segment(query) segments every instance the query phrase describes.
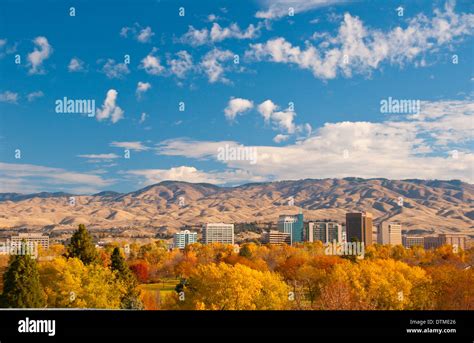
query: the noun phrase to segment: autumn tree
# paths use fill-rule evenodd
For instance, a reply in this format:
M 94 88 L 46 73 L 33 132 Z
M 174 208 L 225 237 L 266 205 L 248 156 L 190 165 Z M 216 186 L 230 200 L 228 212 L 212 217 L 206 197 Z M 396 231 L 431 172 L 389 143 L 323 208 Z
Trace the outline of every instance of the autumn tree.
M 283 309 L 289 308 L 288 296 L 289 288 L 276 273 L 257 271 L 240 264 L 233 266 L 223 263 L 211 263 L 204 265 L 199 265 L 193 273 L 187 280 L 180 294 L 173 294 L 168 300 L 166 307 L 172 309 L 228 310 L 260 310 Z
M 43 290 L 41 286 L 37 265 L 37 264 L 34 258 L 28 254 L 23 255 L 15 255 L 11 257 L 9 266 L 3 277 L 4 281 L 4 285 L 2 297 L 2 306 L 12 308 L 40 308 L 45 306 L 45 299 Z
M 74 258 L 78 258 L 86 265 L 91 263 L 98 262 L 99 258 L 94 244 L 92 238 L 84 225 L 80 224 L 77 231 L 75 231 L 67 248 L 67 257 Z
M 48 307 L 61 308 L 85 308 L 108 309 L 117 309 L 121 307 L 121 301 L 126 292 L 126 288 L 123 283 L 118 280 L 110 269 L 99 264 L 93 263 L 87 265 L 77 258 L 68 258 L 60 257 L 48 262 L 43 263 L 40 267 L 41 282 L 43 285 L 47 298 Z
M 361 304 L 358 309 L 372 309 L 391 310 L 414 309 L 425 309 L 430 307 L 430 288 L 431 280 L 422 268 L 414 266 L 410 266 L 405 263 L 388 259 L 380 259 L 378 260 L 364 260 L 358 263 L 352 263 L 350 262 L 336 265 L 331 276 L 329 287 L 334 283 L 350 285 L 351 293 L 357 298 L 357 302 Z

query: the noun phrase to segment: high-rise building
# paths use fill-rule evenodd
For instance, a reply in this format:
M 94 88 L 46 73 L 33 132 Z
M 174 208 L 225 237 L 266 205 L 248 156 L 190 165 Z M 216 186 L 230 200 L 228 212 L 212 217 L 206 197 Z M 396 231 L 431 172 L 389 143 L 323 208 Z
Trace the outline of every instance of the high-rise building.
M 400 223 L 390 222 L 384 222 L 380 223 L 378 230 L 377 241 L 379 244 L 390 245 L 402 245 L 402 238 L 401 233 L 402 229 Z
M 174 238 L 173 243 L 174 248 L 184 249 L 187 245 L 192 244 L 197 242 L 197 234 L 196 232 L 192 232 L 188 230 L 183 230 L 185 231 L 181 231 L 174 234 Z
M 300 213 L 296 215 L 280 215 L 278 222 L 278 231 L 288 233 L 290 234 L 291 244 L 298 242 L 303 242 L 304 222 L 303 215 L 304 214 Z
M 204 244 L 215 243 L 234 244 L 234 224 L 216 223 L 207 224 L 203 227 L 202 236 L 202 240 Z
M 346 213 L 346 238 L 348 242 L 356 241 L 360 242 L 364 242 L 365 246 L 371 245 L 373 240 L 372 223 L 372 214 L 368 212 L 356 212 L 354 213 Z
M 309 222 L 308 224 L 307 231 L 306 240 L 310 242 L 319 241 L 326 243 L 331 243 L 335 241 L 338 243 L 343 243 L 343 237 L 342 226 L 335 222 Z
M 279 231 L 271 230 L 263 233 L 262 238 L 262 243 L 266 244 L 270 244 L 277 245 L 286 244 L 290 245 L 291 243 L 290 233 L 281 232 Z
M 424 247 L 424 237 L 418 236 L 411 236 L 403 235 L 402 238 L 402 243 L 405 248 L 410 248 L 415 246 L 419 246 Z

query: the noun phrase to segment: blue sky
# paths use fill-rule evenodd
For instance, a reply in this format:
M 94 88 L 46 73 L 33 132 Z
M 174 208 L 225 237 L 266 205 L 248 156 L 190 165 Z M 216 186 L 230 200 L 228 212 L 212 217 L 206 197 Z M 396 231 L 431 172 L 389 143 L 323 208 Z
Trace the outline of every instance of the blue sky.
M 64 3 L 60 1 L 3 1 L 0 9 L 0 192 L 64 191 L 78 193 L 92 193 L 103 190 L 129 191 L 167 179 L 233 185 L 258 181 L 355 176 L 392 178 L 455 179 L 473 182 L 473 57 L 474 7 L 470 1 L 272 1 L 80 1 Z M 95 100 L 97 112 L 92 117 L 79 113 L 57 113 L 55 101 L 65 98 Z M 381 101 L 389 99 L 420 102 L 420 111 L 381 113 Z M 218 158 L 218 150 L 225 147 L 247 149 L 254 159 Z M 179 103 L 184 102 L 185 110 L 179 111 Z

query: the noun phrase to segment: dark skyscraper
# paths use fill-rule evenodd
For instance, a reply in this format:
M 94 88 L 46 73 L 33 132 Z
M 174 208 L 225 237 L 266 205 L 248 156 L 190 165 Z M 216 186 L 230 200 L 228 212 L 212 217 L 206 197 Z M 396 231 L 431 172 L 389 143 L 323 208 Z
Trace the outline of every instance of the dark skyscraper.
M 372 214 L 367 212 L 358 212 L 354 213 L 346 213 L 346 236 L 348 242 L 355 241 L 363 242 L 367 246 L 372 244 Z

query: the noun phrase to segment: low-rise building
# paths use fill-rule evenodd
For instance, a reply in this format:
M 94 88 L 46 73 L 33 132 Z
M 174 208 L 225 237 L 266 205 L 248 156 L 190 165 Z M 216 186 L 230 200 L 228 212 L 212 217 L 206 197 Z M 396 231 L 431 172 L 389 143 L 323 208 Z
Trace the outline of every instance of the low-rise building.
M 467 246 L 467 242 L 468 238 L 466 235 L 460 234 L 440 234 L 436 236 L 431 236 L 425 237 L 424 245 L 425 249 L 435 249 L 441 246 L 445 245 L 449 245 L 453 246 L 453 248 L 465 250 Z
M 218 223 L 209 223 L 203 226 L 202 235 L 202 240 L 204 244 L 217 243 L 230 244 L 234 245 L 234 224 Z
M 10 243 L 12 248 L 20 248 L 23 243 L 28 247 L 36 247 L 41 246 L 44 250 L 49 249 L 49 236 L 44 235 L 40 233 L 20 233 L 16 236 L 11 236 Z
M 415 246 L 419 246 L 424 247 L 424 237 L 420 236 L 411 236 L 405 235 L 403 236 L 402 237 L 402 243 L 405 248 L 410 248 Z
M 291 244 L 291 240 L 290 233 L 283 232 L 272 230 L 265 232 L 262 235 L 262 243 L 265 244 L 272 244 L 277 245 L 286 244 L 290 245 Z

